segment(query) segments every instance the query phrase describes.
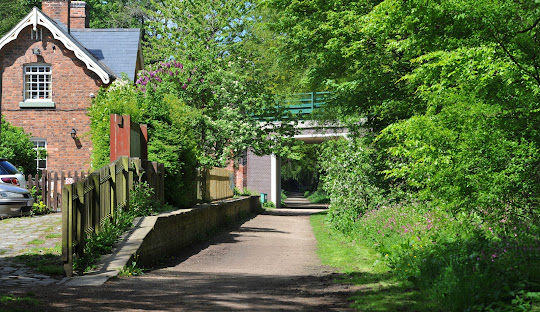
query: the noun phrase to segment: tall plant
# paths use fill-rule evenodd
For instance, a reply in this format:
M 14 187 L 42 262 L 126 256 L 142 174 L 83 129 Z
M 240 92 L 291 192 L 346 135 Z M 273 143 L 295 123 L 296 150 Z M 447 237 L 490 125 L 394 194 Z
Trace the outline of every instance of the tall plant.
M 33 144 L 30 140 L 30 134 L 25 133 L 21 128 L 13 126 L 8 122 L 1 118 L 0 147 L 0 157 L 6 158 L 16 166 L 21 169 L 26 173 L 36 173 L 36 152 L 33 148 Z

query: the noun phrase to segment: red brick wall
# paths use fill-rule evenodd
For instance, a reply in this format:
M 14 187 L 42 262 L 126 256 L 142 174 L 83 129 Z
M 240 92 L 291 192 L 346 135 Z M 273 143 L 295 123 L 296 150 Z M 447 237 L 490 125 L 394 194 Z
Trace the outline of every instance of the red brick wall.
M 63 23 L 67 27 L 69 24 L 70 8 L 69 4 L 71 0 L 42 0 L 42 11 L 53 20 L 58 20 Z
M 85 28 L 89 28 L 89 21 L 88 6 L 85 2 L 81 1 L 72 1 L 70 7 L 71 12 L 70 15 L 70 24 L 71 22 L 70 29 Z
M 91 102 L 90 93 L 97 94 L 101 83 L 98 76 L 87 69 L 85 64 L 77 59 L 72 51 L 67 50 L 60 41 L 53 39 L 47 29 L 43 27 L 43 41 L 30 40 L 31 27 L 27 27 L 20 34 L 17 40 L 11 42 L 0 51 L 0 70 L 2 82 L 2 92 L 1 96 L 2 112 L 7 120 L 16 126 L 21 126 L 34 137 L 47 139 L 48 165 L 48 170 L 63 170 L 67 171 L 86 170 L 90 167 L 90 158 L 92 147 L 88 133 L 90 129 L 90 121 L 86 115 L 87 109 Z M 36 109 L 32 108 L 19 108 L 19 102 L 23 101 L 23 65 L 36 62 L 51 64 L 52 78 L 52 100 L 56 104 L 55 108 Z M 78 140 L 73 140 L 69 134 L 73 127 L 78 131 Z M 32 48 L 38 47 L 41 51 L 41 56 L 32 54 Z
M 234 180 L 235 186 L 238 190 L 243 191 L 247 184 L 247 167 L 242 164 L 237 164 L 235 167 L 234 161 L 230 160 L 227 165 L 226 169 L 233 172 L 234 174 Z

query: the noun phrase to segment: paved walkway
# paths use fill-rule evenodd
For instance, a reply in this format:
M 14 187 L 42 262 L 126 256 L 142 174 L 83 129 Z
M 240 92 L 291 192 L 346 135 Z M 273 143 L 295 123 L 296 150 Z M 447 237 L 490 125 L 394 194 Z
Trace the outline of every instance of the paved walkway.
M 44 286 L 53 284 L 63 280 L 60 277 L 56 278 L 41 274 L 37 274 L 23 264 L 23 262 L 15 257 L 28 253 L 35 254 L 45 254 L 50 253 L 58 255 L 61 247 L 61 212 L 42 216 L 9 218 L 0 220 L 0 288 L 15 286 L 19 287 L 36 286 Z
M 255 217 L 233 231 L 221 233 L 207 242 L 203 242 L 164 262 L 162 266 L 140 276 L 128 278 L 124 277 L 113 279 L 98 287 L 71 287 L 66 284 L 11 290 L 14 294 L 32 293 L 32 298 L 39 301 L 39 311 L 212 311 L 261 311 L 265 312 L 294 311 L 324 312 L 333 311 L 351 311 L 346 300 L 355 293 L 350 285 L 334 283 L 336 276 L 331 268 L 323 266 L 316 254 L 316 241 L 312 232 L 309 216 L 326 208 L 310 206 L 307 210 L 289 204 L 289 208 L 272 210 Z

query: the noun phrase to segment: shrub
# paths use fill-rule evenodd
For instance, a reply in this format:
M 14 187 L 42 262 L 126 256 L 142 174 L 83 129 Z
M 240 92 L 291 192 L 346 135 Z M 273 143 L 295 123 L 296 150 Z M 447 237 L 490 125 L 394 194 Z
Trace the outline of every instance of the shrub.
M 334 226 L 345 233 L 351 233 L 354 228 L 354 222 L 357 217 L 364 212 L 374 208 L 383 201 L 383 190 L 379 185 L 379 176 L 374 164 L 373 159 L 374 151 L 359 140 L 338 140 L 326 142 L 321 155 L 321 167 L 325 174 L 321 179 L 323 183 L 323 188 L 330 197 L 330 208 L 328 217 Z
M 307 199 L 311 202 L 314 203 L 329 203 L 330 200 L 327 193 L 323 190 L 318 189 L 310 194 L 308 193 Z M 306 196 L 306 194 L 303 195 Z
M 34 185 L 30 191 L 31 195 L 34 199 L 35 200 L 32 207 L 32 215 L 41 215 L 50 213 L 51 211 L 48 206 L 44 204 L 41 192 L 41 191 L 35 186 Z
M 27 173 L 36 173 L 36 160 L 35 162 L 36 153 L 33 148 L 33 144 L 30 140 L 30 134 L 25 133 L 21 128 L 13 126 L 2 117 L 1 120 L 0 147 L 0 157 L 7 159 L 24 172 Z
M 117 80 L 109 89 L 102 89 L 94 101 L 89 111 L 92 127 L 92 139 L 94 146 L 93 157 L 93 167 L 97 168 L 109 164 L 110 144 L 109 138 L 110 124 L 110 114 L 130 114 L 133 121 L 148 125 L 149 138 L 148 147 L 148 160 L 164 163 L 165 169 L 166 201 L 180 207 L 188 206 L 196 200 L 193 182 L 196 176 L 196 170 L 201 153 L 198 147 L 197 131 L 201 116 L 197 110 L 185 105 L 183 101 L 172 95 L 164 89 L 158 89 L 142 90 L 141 85 L 137 87 Z
M 157 202 L 151 198 L 155 191 L 145 182 L 135 183 L 133 189 L 130 194 L 128 210 L 117 209 L 113 217 L 104 220 L 98 233 L 92 233 L 86 236 L 83 257 L 74 260 L 73 269 L 81 273 L 94 269 L 95 264 L 99 259 L 103 255 L 111 252 L 114 245 L 118 240 L 121 234 L 132 226 L 134 218 L 154 214 L 158 212 L 171 210 L 171 206 Z
M 540 231 L 532 222 L 524 220 L 515 224 L 511 221 L 499 220 L 498 224 L 487 223 L 474 213 L 454 216 L 446 211 L 415 202 L 382 206 L 366 212 L 359 216 L 355 224 L 354 238 L 371 244 L 379 252 L 395 274 L 406 280 L 413 281 L 423 294 L 450 311 L 462 311 L 472 307 L 483 309 L 488 307 L 511 311 L 512 301 L 539 290 L 540 270 L 536 269 L 540 264 Z M 519 304 L 529 305 L 530 299 Z

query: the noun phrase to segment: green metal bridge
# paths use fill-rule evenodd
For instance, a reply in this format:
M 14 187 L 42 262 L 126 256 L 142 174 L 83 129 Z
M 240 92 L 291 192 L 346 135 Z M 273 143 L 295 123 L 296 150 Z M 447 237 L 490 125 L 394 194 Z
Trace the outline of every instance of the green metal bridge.
M 287 111 L 294 115 L 298 115 L 303 116 L 311 114 L 318 109 L 325 105 L 326 99 L 330 96 L 331 92 L 312 92 L 310 93 L 301 93 L 289 95 L 283 100 L 278 100 L 278 106 L 283 107 Z

